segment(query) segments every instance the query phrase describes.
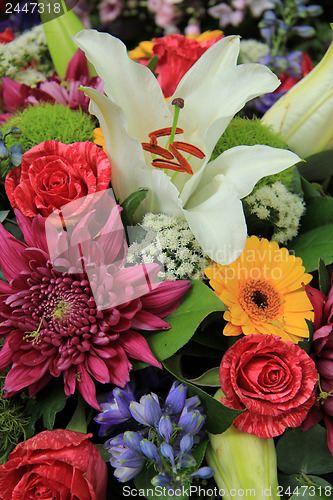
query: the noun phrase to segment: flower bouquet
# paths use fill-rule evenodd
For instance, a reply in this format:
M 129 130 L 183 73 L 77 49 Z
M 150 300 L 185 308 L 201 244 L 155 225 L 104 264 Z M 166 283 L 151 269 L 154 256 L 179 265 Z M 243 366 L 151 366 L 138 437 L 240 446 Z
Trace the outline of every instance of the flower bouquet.
M 188 37 L 174 34 L 138 44 L 131 52 L 120 39 L 102 30 L 85 29 L 78 17 L 62 1 L 51 16 L 39 11 L 43 24 L 19 35 L 6 30 L 0 55 L 2 124 L 0 135 L 1 217 L 0 230 L 0 379 L 0 499 L 108 500 L 129 497 L 162 498 L 259 499 L 332 498 L 333 448 L 332 370 L 333 320 L 333 131 L 331 117 L 333 102 L 333 43 L 313 66 L 308 53 L 291 51 L 281 35 L 308 37 L 322 9 L 303 0 L 285 5 L 275 0 L 255 10 L 266 45 L 252 39 L 252 49 L 237 36 L 214 31 Z M 254 7 L 259 2 L 231 3 L 228 14 Z M 36 48 L 27 50 L 27 39 Z

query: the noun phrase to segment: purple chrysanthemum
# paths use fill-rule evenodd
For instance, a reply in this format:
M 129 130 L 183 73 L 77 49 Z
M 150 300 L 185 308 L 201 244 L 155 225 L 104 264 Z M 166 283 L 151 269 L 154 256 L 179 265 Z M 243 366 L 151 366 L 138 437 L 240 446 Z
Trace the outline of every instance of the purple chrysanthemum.
M 63 252 L 57 262 L 50 258 L 45 232 L 45 220 L 39 215 L 31 221 L 17 211 L 16 216 L 25 238 L 26 244 L 17 240 L 0 225 L 0 243 L 1 247 L 0 264 L 3 273 L 8 282 L 0 282 L 0 335 L 6 337 L 0 355 L 0 372 L 13 363 L 6 379 L 4 389 L 8 398 L 27 387 L 31 397 L 40 390 L 54 377 L 63 376 L 66 395 L 74 394 L 76 387 L 90 405 L 99 410 L 93 378 L 101 383 L 112 383 L 123 387 L 129 380 L 129 372 L 132 366 L 128 358 L 138 359 L 155 366 L 161 366 L 153 355 L 145 339 L 137 330 L 151 330 L 166 329 L 170 327 L 162 318 L 176 309 L 190 285 L 189 281 L 163 282 L 144 295 L 135 294 L 135 287 L 140 290 L 140 278 L 142 282 L 142 266 L 121 269 L 125 254 L 123 232 L 118 230 L 116 217 L 119 213 L 119 206 L 114 206 L 106 223 L 97 235 L 85 243 L 83 272 L 78 272 L 80 265 L 73 266 L 73 259 L 82 264 L 82 256 L 76 255 L 77 247 L 69 244 L 64 252 L 67 233 L 58 234 L 53 249 L 58 245 Z M 90 211 L 86 218 L 72 235 L 71 242 L 80 235 L 82 239 L 94 216 Z M 149 277 L 156 276 L 158 270 L 153 263 L 148 269 Z M 106 301 L 108 308 L 97 308 L 95 298 Z M 61 266 L 68 270 L 61 271 Z

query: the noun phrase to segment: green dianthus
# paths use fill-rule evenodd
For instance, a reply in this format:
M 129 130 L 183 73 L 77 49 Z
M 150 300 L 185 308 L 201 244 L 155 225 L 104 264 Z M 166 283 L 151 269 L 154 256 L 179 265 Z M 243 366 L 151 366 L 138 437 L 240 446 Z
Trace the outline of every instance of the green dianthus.
M 42 103 L 42 104 L 30 106 L 23 111 L 17 113 L 6 122 L 1 129 L 3 134 L 12 126 L 19 127 L 21 134 L 19 140 L 9 136 L 6 142 L 7 150 L 14 144 L 20 144 L 24 153 L 36 145 L 47 140 L 56 140 L 65 144 L 70 144 L 76 142 L 93 141 L 93 132 L 96 125 L 96 119 L 92 116 L 85 113 L 80 110 L 72 110 L 67 106 L 58 104 Z M 8 173 L 9 169 L 7 161 L 3 161 L 1 167 L 2 178 Z
M 19 140 L 8 140 L 8 147 L 15 143 L 21 144 L 24 152 L 36 145 L 47 140 L 57 140 L 65 144 L 70 144 L 76 142 L 93 141 L 93 131 L 96 126 L 96 121 L 92 116 L 85 113 L 80 110 L 72 110 L 67 106 L 58 104 L 42 103 L 41 104 L 30 106 L 23 111 L 16 114 L 6 122 L 1 131 L 4 132 L 11 126 L 15 126 L 19 128 L 22 133 Z
M 260 119 L 256 118 L 251 119 L 236 117 L 235 116 L 221 137 L 218 141 L 212 154 L 211 160 L 215 159 L 219 155 L 226 150 L 236 146 L 243 145 L 253 146 L 254 145 L 267 145 L 276 148 L 289 149 L 288 145 L 277 135 L 271 131 L 268 127 L 262 125 Z M 291 167 L 279 173 L 271 176 L 265 177 L 256 184 L 255 189 L 267 185 L 271 185 L 278 181 L 285 185 L 288 190 L 294 191 L 297 174 L 296 167 Z

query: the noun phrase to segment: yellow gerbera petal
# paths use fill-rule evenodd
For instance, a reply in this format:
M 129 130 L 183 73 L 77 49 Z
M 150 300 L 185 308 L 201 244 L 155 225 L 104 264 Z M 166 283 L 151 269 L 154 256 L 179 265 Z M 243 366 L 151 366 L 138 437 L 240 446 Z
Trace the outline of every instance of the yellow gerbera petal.
M 295 342 L 308 337 L 308 329 L 305 319 L 313 320 L 313 312 L 311 304 L 301 284 L 311 281 L 311 275 L 306 274 L 301 259 L 290 254 L 286 248 L 279 248 L 277 243 L 251 236 L 247 240 L 244 251 L 238 259 L 228 266 L 215 266 L 206 270 L 206 274 L 210 280 L 210 284 L 219 298 L 224 302 L 228 309 L 224 314 L 224 319 L 228 322 L 223 332 L 226 335 L 236 335 L 236 331 L 246 335 L 257 333 L 280 336 L 283 340 L 291 340 Z
M 102 146 L 104 151 L 105 151 L 105 142 L 103 132 L 101 127 L 99 127 L 94 129 L 94 141 L 97 145 Z

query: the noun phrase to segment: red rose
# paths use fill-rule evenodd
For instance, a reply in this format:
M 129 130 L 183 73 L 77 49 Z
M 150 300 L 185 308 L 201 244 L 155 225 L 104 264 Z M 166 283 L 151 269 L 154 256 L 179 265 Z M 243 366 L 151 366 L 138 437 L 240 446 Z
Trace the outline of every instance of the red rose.
M 174 34 L 159 38 L 154 39 L 153 53 L 158 57 L 158 65 L 156 71 L 159 74 L 157 78 L 159 82 L 165 97 L 170 97 L 174 92 L 181 79 L 185 74 L 209 47 L 223 37 L 221 36 L 213 38 L 204 42 L 200 42 L 193 40 L 181 35 Z
M 44 431 L 24 442 L 18 444 L 11 453 L 7 462 L 0 466 L 0 500 L 25 499 L 39 498 L 63 500 L 71 499 L 76 500 L 105 500 L 106 496 L 107 476 L 107 467 L 96 446 L 88 439 L 92 435 L 61 429 L 50 431 Z
M 26 216 L 33 217 L 38 213 L 46 217 L 55 211 L 59 212 L 61 207 L 72 201 L 108 188 L 111 177 L 111 165 L 104 151 L 92 142 L 82 142 L 66 145 L 52 139 L 35 146 L 23 154 L 21 165 L 13 169 L 7 176 L 5 182 L 6 193 L 13 208 L 18 208 Z
M 3 32 L 0 33 L 0 42 L 1 44 L 5 44 L 9 43 L 14 40 L 15 37 L 13 32 L 10 28 L 6 28 Z M 0 11 L 1 9 L 1 3 L 0 5 Z
M 318 377 L 314 362 L 300 347 L 289 341 L 282 341 L 277 337 L 268 335 L 256 334 L 246 336 L 237 341 L 225 354 L 222 360 L 220 368 L 220 383 L 225 396 L 221 401 L 224 405 L 237 409 L 244 409 L 243 413 L 234 420 L 234 426 L 239 429 L 262 438 L 269 438 L 282 434 L 287 427 L 298 427 L 305 418 L 315 399 L 315 387 Z

